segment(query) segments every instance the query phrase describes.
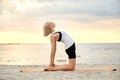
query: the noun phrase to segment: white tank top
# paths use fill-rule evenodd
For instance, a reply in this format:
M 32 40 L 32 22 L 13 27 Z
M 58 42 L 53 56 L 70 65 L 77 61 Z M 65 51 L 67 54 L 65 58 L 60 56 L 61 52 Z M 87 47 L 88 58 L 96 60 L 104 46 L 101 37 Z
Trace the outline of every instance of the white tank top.
M 67 49 L 72 46 L 74 42 L 70 36 L 63 31 L 55 31 L 54 33 L 53 31 L 53 35 L 55 33 L 59 33 L 60 34 L 59 39 L 58 41 L 63 42 L 65 45 L 65 49 Z

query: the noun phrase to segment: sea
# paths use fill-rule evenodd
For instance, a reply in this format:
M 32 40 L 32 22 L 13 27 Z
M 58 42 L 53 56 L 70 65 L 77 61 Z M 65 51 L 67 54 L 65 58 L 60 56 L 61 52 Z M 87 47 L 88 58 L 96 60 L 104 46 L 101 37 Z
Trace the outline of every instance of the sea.
M 19 43 L 9 43 L 7 44 L 0 44 L 0 65 L 47 65 L 49 64 L 50 56 L 51 45 L 46 43 L 27 43 L 23 44 Z M 120 64 L 120 43 L 76 43 L 76 64 Z M 68 57 L 66 53 L 65 52 L 64 44 L 60 43 L 57 43 L 57 48 L 55 58 L 55 64 L 67 64 L 68 62 Z

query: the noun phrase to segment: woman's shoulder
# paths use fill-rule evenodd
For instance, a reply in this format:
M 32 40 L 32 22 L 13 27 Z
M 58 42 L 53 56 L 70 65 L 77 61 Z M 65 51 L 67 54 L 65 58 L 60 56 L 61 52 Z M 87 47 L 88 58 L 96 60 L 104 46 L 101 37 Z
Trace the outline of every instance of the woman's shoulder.
M 57 32 L 53 32 L 50 36 L 50 38 L 56 38 L 58 36 Z

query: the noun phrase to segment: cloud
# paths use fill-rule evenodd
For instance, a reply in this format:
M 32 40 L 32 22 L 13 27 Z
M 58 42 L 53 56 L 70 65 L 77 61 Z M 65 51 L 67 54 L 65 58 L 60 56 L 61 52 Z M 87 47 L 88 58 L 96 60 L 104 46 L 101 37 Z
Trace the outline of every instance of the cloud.
M 0 0 L 0 16 L 2 14 L 3 8 L 2 4 L 2 0 Z
M 87 0 L 60 0 L 61 1 L 57 0 L 52 0 L 54 1 L 46 0 L 37 0 L 37 3 L 42 6 L 38 6 L 36 9 L 35 7 L 33 12 L 32 10 L 25 14 L 26 16 L 37 17 L 43 17 L 41 18 L 50 17 L 51 15 L 51 19 L 53 17 L 59 18 L 57 19 L 65 20 L 65 19 L 69 20 L 73 20 L 85 22 L 89 22 L 98 20 L 114 18 L 119 18 L 120 16 L 120 8 L 119 10 L 120 4 L 119 6 L 120 2 L 119 0 L 92 0 L 93 1 Z M 61 16 L 61 18 L 59 17 L 57 16 Z M 63 19 L 62 17 L 63 15 Z
M 106 17 L 120 17 L 120 8 L 119 10 L 120 4 L 119 6 L 120 2 L 119 0 L 91 0 L 93 1 L 87 0 L 82 1 L 84 0 L 51 0 L 53 1 L 49 0 L 24 0 L 22 4 L 20 1 L 21 0 L 11 0 L 13 1 L 9 0 L 1 0 L 1 1 L 3 5 L 3 9 L 0 9 L 0 13 L 2 11 L 10 12 L 8 13 L 13 13 L 17 14 L 18 13 L 22 15 L 35 17 L 42 16 L 59 15 L 68 14 L 68 15 L 72 14 L 77 15 L 75 14 L 80 15 L 87 15 L 91 16 Z
M 42 26 L 45 21 L 52 20 L 56 23 L 57 27 L 55 28 L 61 29 L 61 28 L 75 37 L 75 39 L 79 41 L 83 40 L 83 43 L 85 40 L 90 41 L 90 40 L 89 36 L 94 36 L 90 39 L 96 40 L 96 38 L 98 38 L 102 41 L 100 38 L 103 38 L 107 40 L 108 41 L 112 39 L 113 38 L 114 40 L 112 41 L 119 41 L 119 39 L 117 39 L 120 31 L 120 8 L 119 10 L 120 4 L 119 6 L 120 2 L 119 0 L 0 0 L 0 35 L 1 37 L 0 42 L 8 42 L 6 41 L 12 42 L 16 41 L 17 42 L 28 42 L 30 39 L 30 42 L 40 42 L 40 40 L 47 42 L 42 38 Z M 78 35 L 81 35 L 81 38 L 80 36 L 78 40 Z M 109 36 L 109 39 L 105 37 Z M 8 37 L 12 36 L 12 38 L 10 38 Z M 88 35 L 86 34 L 91 34 L 89 35 Z M 92 35 L 97 35 L 95 36 Z
M 1 14 L 15 14 L 15 7 L 16 9 L 15 5 L 11 4 L 13 3 L 11 2 L 15 0 L 1 0 L 1 4 L 0 5 L 2 8 L 1 12 L 3 13 Z
M 120 4 L 119 6 L 120 2 L 119 0 L 22 0 L 22 3 L 21 0 L 0 0 L 0 30 L 10 30 L 27 31 L 36 32 L 41 27 L 43 22 L 47 20 L 52 20 L 56 22 L 58 22 L 58 24 L 63 23 L 64 23 L 64 25 L 69 23 L 69 21 L 72 22 L 70 21 L 81 23 L 81 22 L 88 23 L 100 21 L 104 20 L 115 19 L 120 18 L 120 8 L 119 10 Z
M 57 14 L 80 14 L 84 15 L 83 14 L 95 16 L 120 16 L 120 9 L 119 11 L 120 4 L 119 6 L 120 1 L 114 0 L 108 0 L 110 1 L 106 0 L 98 0 L 100 1 L 96 0 L 91 0 L 93 1 L 87 0 L 82 1 L 84 0 L 63 0 L 57 1 L 59 0 L 55 0 L 52 2 L 50 2 L 47 0 L 49 4 L 52 4 L 49 6 L 44 6 L 43 9 L 43 13 L 54 14 L 54 13 Z M 43 2 L 41 3 L 46 3 L 46 0 Z

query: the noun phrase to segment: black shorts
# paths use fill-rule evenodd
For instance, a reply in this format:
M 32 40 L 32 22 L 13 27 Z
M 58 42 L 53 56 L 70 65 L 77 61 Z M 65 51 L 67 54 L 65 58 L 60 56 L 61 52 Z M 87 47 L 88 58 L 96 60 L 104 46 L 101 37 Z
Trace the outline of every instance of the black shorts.
M 69 59 L 76 58 L 76 47 L 74 42 L 73 45 L 67 49 L 65 50 L 69 58 Z

